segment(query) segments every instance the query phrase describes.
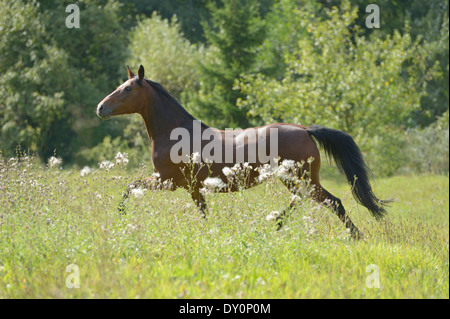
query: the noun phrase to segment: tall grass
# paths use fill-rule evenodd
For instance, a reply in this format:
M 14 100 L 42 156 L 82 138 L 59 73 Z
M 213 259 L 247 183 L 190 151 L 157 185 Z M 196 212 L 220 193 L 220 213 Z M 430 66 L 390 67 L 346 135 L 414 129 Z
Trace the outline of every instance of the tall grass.
M 209 210 L 207 218 L 203 219 L 186 191 L 145 191 L 130 198 L 126 204 L 126 214 L 119 214 L 117 208 L 122 192 L 131 181 L 152 175 L 147 165 L 131 171 L 117 165 L 108 171 L 96 168 L 82 177 L 79 171 L 40 166 L 33 158 L 0 160 L 0 298 L 119 298 L 408 298 L 449 298 L 449 205 L 448 176 L 403 176 L 377 180 L 374 188 L 381 198 L 393 197 L 396 201 L 390 208 L 388 217 L 380 222 L 375 221 L 366 210 L 353 200 L 348 185 L 327 180 L 322 183 L 331 192 L 341 198 L 351 218 L 364 234 L 365 240 L 353 241 L 336 216 L 324 206 L 303 198 L 301 207 L 296 208 L 280 231 L 275 231 L 276 224 L 265 219 L 272 211 L 280 211 L 290 203 L 290 193 L 275 177 L 254 189 L 226 194 L 206 194 Z M 80 288 L 68 288 L 66 283 L 72 272 L 66 272 L 68 264 L 79 267 Z M 378 267 L 381 288 L 368 288 L 369 264 Z

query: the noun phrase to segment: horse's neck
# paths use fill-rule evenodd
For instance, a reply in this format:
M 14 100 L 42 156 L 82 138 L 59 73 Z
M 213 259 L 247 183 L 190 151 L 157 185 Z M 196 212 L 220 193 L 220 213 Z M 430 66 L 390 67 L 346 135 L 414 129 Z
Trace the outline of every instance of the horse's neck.
M 153 105 L 148 104 L 143 113 L 141 113 L 144 120 L 149 137 L 153 145 L 157 144 L 161 142 L 164 143 L 169 142 L 170 134 L 172 130 L 183 125 L 183 123 L 187 123 L 191 119 L 188 114 L 184 112 L 170 100 L 156 93 L 153 99 Z

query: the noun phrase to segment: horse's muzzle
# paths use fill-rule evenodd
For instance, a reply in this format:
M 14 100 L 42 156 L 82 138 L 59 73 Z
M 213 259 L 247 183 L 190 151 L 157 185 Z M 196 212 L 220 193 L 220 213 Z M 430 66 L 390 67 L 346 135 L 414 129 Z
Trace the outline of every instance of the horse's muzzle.
M 111 109 L 106 109 L 104 104 L 102 103 L 100 103 L 97 107 L 97 112 L 96 112 L 98 116 L 102 119 L 106 120 L 110 118 L 112 113 Z

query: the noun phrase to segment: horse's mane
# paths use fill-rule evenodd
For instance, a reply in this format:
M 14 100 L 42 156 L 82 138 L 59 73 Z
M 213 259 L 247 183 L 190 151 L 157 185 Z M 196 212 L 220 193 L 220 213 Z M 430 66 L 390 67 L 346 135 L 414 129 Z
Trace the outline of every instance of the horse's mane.
M 154 89 L 163 96 L 165 97 L 171 102 L 179 109 L 180 109 L 185 116 L 189 119 L 193 120 L 197 120 L 190 113 L 186 111 L 186 110 L 176 98 L 160 84 L 156 82 L 152 81 L 148 79 L 145 79 L 146 82 L 151 85 L 153 89 Z M 201 121 L 202 126 L 206 128 L 208 128 L 208 126 L 202 122 Z

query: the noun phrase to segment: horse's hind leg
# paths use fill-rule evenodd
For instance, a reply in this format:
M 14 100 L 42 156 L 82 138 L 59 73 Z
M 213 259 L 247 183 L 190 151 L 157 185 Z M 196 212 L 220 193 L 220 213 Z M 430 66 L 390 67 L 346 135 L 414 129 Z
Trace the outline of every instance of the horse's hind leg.
M 297 198 L 295 197 L 298 197 L 296 191 L 290 184 L 283 181 L 285 185 L 290 191 L 292 195 L 292 198 L 290 203 L 288 207 L 283 210 L 276 220 L 277 222 L 277 228 L 275 229 L 279 230 L 282 228 L 283 224 L 283 220 L 290 215 L 293 210 L 294 210 L 295 206 L 301 206 L 301 201 Z
M 358 229 L 353 223 L 346 213 L 345 209 L 342 204 L 341 200 L 330 193 L 325 189 L 319 185 L 318 187 L 317 184 L 313 193 L 313 197 L 317 202 L 322 203 L 327 203 L 332 210 L 336 213 L 339 218 L 344 224 L 346 228 L 350 230 L 351 236 L 356 239 L 362 239 L 362 234 Z

